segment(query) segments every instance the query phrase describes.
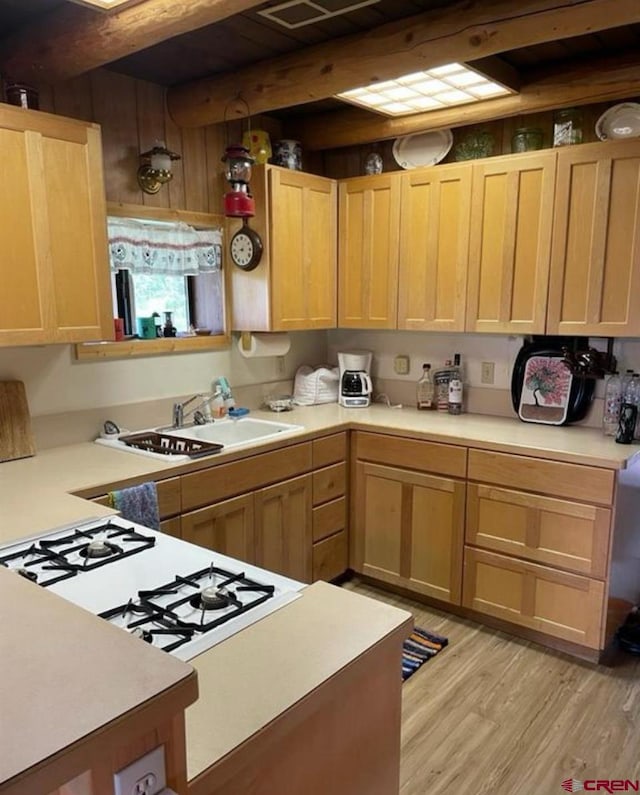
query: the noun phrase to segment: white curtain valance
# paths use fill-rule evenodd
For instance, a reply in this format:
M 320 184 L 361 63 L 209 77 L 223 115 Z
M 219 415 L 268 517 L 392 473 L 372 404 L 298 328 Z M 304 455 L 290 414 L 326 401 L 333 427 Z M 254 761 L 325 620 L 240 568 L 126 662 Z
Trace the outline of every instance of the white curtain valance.
M 128 270 L 134 273 L 187 276 L 220 271 L 222 259 L 222 230 L 197 230 L 183 222 L 147 222 L 124 218 L 108 217 L 108 230 L 111 271 Z

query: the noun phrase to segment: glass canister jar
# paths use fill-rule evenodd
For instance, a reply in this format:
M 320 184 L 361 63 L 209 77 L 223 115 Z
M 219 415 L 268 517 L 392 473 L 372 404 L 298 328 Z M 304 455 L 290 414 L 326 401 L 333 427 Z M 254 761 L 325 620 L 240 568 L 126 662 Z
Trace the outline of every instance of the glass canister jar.
M 539 128 L 522 127 L 516 129 L 512 138 L 511 147 L 513 153 L 525 152 L 542 149 L 543 145 L 543 131 Z
M 582 113 L 580 109 L 576 108 L 570 108 L 558 111 L 554 115 L 554 126 L 553 143 L 554 147 L 567 145 L 578 144 L 582 142 Z

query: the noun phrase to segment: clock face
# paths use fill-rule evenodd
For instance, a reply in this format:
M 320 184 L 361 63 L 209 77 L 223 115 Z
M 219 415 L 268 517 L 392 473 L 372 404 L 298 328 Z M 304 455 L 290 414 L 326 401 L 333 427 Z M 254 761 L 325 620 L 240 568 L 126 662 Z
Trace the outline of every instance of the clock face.
M 262 252 L 262 243 L 258 234 L 253 230 L 245 226 L 232 237 L 230 245 L 230 252 L 232 260 L 236 266 L 244 270 L 252 270 L 258 265 Z

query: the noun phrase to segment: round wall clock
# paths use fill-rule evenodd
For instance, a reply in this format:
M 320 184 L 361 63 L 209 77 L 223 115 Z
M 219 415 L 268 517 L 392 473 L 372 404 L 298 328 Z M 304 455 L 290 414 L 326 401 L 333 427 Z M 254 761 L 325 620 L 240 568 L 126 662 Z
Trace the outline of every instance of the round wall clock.
M 230 253 L 233 263 L 238 267 L 246 271 L 251 271 L 259 264 L 263 250 L 263 246 L 262 241 L 258 233 L 246 224 L 233 235 L 230 242 Z

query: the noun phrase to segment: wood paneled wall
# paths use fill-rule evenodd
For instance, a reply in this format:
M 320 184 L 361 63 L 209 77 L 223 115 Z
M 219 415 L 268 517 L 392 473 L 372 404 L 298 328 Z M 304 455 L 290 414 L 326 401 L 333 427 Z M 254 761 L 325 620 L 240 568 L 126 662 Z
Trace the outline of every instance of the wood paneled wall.
M 236 122 L 229 125 L 220 124 L 198 129 L 179 129 L 167 113 L 165 99 L 166 91 L 162 86 L 129 77 L 104 69 L 100 69 L 55 86 L 40 86 L 40 110 L 99 123 L 102 130 L 107 201 L 203 212 L 222 213 L 222 196 L 226 189 L 221 160 L 227 140 L 237 140 L 247 127 Z M 139 189 L 136 178 L 140 153 L 153 147 L 156 140 L 164 140 L 168 148 L 180 154 L 182 159 L 173 163 L 174 179 L 154 195 L 146 194 Z M 274 140 L 281 137 L 280 123 L 267 117 L 253 117 L 252 127 L 266 129 Z

